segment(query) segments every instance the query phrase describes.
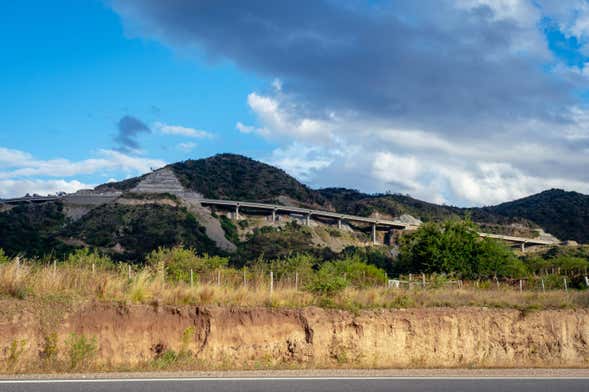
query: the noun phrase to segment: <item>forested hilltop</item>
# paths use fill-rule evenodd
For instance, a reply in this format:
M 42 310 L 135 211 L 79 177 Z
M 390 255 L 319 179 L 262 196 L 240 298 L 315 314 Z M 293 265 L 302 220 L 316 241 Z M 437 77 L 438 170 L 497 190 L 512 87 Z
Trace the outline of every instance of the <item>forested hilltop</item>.
M 119 259 L 141 262 L 149 252 L 162 246 L 184 245 L 202 253 L 225 255 L 232 254 L 241 261 L 263 255 L 267 257 L 281 257 L 298 252 L 327 255 L 339 252 L 347 246 L 360 246 L 369 240 L 362 226 L 341 232 L 327 225 L 305 228 L 295 223 L 270 228 L 262 216 L 245 217 L 238 223 L 224 212 L 197 208 L 179 195 L 164 193 L 137 193 L 134 188 L 154 173 L 119 182 L 100 185 L 93 191 L 102 194 L 115 192 L 113 199 L 103 204 L 81 205 L 69 198 L 40 204 L 0 205 L 0 245 L 10 257 L 19 254 L 32 257 L 67 254 L 80 247 L 93 248 Z M 440 222 L 468 218 L 483 231 L 531 237 L 541 228 L 562 240 L 573 240 L 583 243 L 589 242 L 589 195 L 553 189 L 515 201 L 481 208 L 461 208 L 424 202 L 407 195 L 393 194 L 367 194 L 354 190 L 339 188 L 311 189 L 282 170 L 240 155 L 221 154 L 208 158 L 175 163 L 164 168 L 181 189 L 211 198 L 254 201 L 310 207 L 363 216 L 396 217 L 409 215 L 424 222 Z

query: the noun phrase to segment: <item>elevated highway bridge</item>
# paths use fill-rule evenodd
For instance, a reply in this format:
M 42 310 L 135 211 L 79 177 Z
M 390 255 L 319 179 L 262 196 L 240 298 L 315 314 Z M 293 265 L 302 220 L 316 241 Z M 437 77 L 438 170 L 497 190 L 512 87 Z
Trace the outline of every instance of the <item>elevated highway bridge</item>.
M 350 222 L 361 223 L 371 225 L 372 231 L 372 238 L 373 244 L 377 242 L 377 229 L 394 230 L 408 230 L 415 229 L 419 226 L 399 220 L 393 220 L 359 216 L 339 213 L 337 212 L 274 204 L 232 200 L 200 198 L 197 200 L 204 206 L 209 206 L 230 207 L 234 209 L 236 218 L 239 219 L 240 210 L 248 210 L 267 211 L 271 214 L 272 222 L 276 222 L 278 214 L 295 214 L 303 216 L 305 224 L 309 225 L 312 217 L 321 218 L 327 218 L 336 221 L 339 228 L 342 227 L 343 222 Z M 541 239 L 512 236 L 479 232 L 478 234 L 484 238 L 492 238 L 520 245 L 523 252 L 527 245 L 554 245 L 558 242 Z M 46 196 L 36 196 L 6 199 L 0 199 L 0 204 L 40 203 L 59 200 L 72 195 Z

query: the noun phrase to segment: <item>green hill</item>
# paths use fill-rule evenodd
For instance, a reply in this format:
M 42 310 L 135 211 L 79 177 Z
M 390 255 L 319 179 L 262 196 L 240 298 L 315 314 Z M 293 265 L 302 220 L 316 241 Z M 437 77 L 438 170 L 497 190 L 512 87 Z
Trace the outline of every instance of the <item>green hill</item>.
M 580 193 L 558 189 L 551 189 L 537 194 L 513 201 L 500 204 L 496 206 L 486 207 L 477 209 L 483 213 L 488 212 L 492 215 L 508 218 L 523 218 L 532 221 L 562 240 L 573 240 L 584 243 L 589 242 L 589 196 Z
M 206 159 L 190 160 L 170 165 L 184 187 L 202 193 L 205 197 L 223 199 L 266 202 L 280 202 L 279 196 L 287 197 L 304 205 L 328 207 L 326 201 L 320 193 L 309 188 L 282 170 L 272 166 L 243 156 L 232 154 L 220 154 Z
M 313 190 L 278 168 L 242 156 L 231 154 L 220 154 L 206 159 L 190 160 L 168 165 L 185 188 L 200 193 L 209 198 L 255 201 L 299 205 L 363 216 L 377 215 L 396 217 L 407 214 L 425 221 L 441 221 L 469 216 L 485 231 L 523 236 L 535 236 L 534 229 L 539 227 L 563 240 L 569 239 L 584 243 L 589 242 L 589 195 L 553 189 L 521 199 L 494 206 L 478 208 L 461 208 L 424 202 L 406 195 L 394 194 L 368 194 L 344 188 L 329 188 Z M 4 207 L 0 213 L 0 246 L 10 255 L 22 254 L 33 256 L 62 253 L 81 246 L 91 246 L 111 253 L 118 258 L 140 260 L 149 251 L 160 246 L 185 245 L 213 254 L 222 253 L 208 236 L 205 227 L 208 223 L 186 209 L 188 205 L 174 195 L 137 193 L 130 192 L 146 175 L 115 183 L 109 183 L 96 187 L 98 191 L 118 190 L 124 193 L 119 199 L 100 205 L 90 205 L 83 216 L 72 214 L 66 198 L 62 201 Z M 298 233 L 282 233 L 286 239 L 278 238 L 276 233 L 261 231 L 250 239 L 251 243 L 240 248 L 242 255 L 254 254 L 257 248 L 264 248 L 264 252 L 270 254 L 289 253 L 288 249 L 293 243 L 310 245 L 309 239 Z M 237 243 L 237 234 L 229 235 L 233 242 Z M 221 225 L 227 232 L 228 223 L 222 220 Z

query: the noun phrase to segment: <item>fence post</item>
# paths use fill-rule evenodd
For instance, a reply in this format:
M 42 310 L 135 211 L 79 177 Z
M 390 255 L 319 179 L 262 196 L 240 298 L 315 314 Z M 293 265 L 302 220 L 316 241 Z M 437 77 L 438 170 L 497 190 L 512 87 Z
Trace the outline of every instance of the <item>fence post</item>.
M 129 263 L 128 268 L 128 278 L 130 281 L 131 277 L 131 266 Z
M 221 272 L 219 269 L 217 272 L 217 286 L 219 286 L 220 288 L 221 282 Z
M 54 277 L 55 277 L 57 273 L 56 272 L 56 259 L 54 259 L 53 262 L 53 271 Z
M 92 266 L 92 273 L 94 276 L 95 272 L 95 263 L 93 263 Z
M 566 278 L 565 276 L 563 279 L 564 280 L 564 284 L 565 292 L 568 292 L 568 288 Z
M 544 279 L 541 279 L 541 281 L 542 291 L 545 292 L 545 286 Z
M 246 272 L 245 268 L 243 268 L 243 285 L 245 289 L 247 287 L 247 283 Z
M 190 269 L 190 287 L 192 288 L 194 283 L 193 278 L 193 269 Z
M 519 282 L 519 286 L 520 290 L 521 293 L 523 290 L 523 282 L 520 278 Z
M 422 285 L 424 289 L 426 286 L 426 280 L 425 275 L 426 274 L 422 273 Z
M 298 272 L 295 272 L 295 291 L 298 291 L 298 281 L 299 277 L 298 276 Z
M 270 271 L 270 295 L 274 294 L 273 293 L 273 271 Z
M 584 277 L 586 285 L 589 287 L 589 278 L 586 276 Z

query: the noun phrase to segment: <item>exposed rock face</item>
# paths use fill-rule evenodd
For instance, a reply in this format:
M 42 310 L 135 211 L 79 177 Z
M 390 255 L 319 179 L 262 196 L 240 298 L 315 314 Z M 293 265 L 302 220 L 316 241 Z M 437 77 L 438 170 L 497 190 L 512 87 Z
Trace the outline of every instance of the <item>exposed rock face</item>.
M 145 176 L 131 191 L 135 193 L 160 193 L 183 194 L 185 190 L 171 169 L 166 167 L 153 172 Z
M 102 192 L 94 190 L 81 190 L 71 194 L 69 194 L 62 199 L 64 207 L 64 212 L 67 217 L 73 220 L 79 219 L 95 207 L 114 201 L 123 193 L 119 191 L 112 191 Z
M 37 359 L 46 333 L 57 332 L 60 356 L 65 354 L 64 341 L 73 332 L 98 338 L 98 362 L 112 366 L 132 366 L 154 359 L 158 350 L 191 351 L 196 363 L 234 368 L 250 368 L 262 363 L 268 366 L 282 366 L 289 364 L 303 366 L 408 367 L 589 367 L 589 312 L 585 310 L 549 310 L 524 314 L 517 310 L 490 310 L 478 308 L 451 309 L 447 308 L 361 311 L 358 315 L 343 311 L 314 308 L 298 309 L 245 308 L 164 307 L 160 306 L 95 304 L 64 315 L 62 322 L 51 326 L 52 330 L 42 331 L 39 313 L 23 310 L 0 322 L 1 360 L 6 359 L 12 340 L 26 340 L 25 357 L 32 361 Z
M 400 221 L 406 224 L 414 226 L 418 226 L 422 224 L 422 221 L 412 216 L 407 214 L 404 214 L 399 217 L 399 221 Z

